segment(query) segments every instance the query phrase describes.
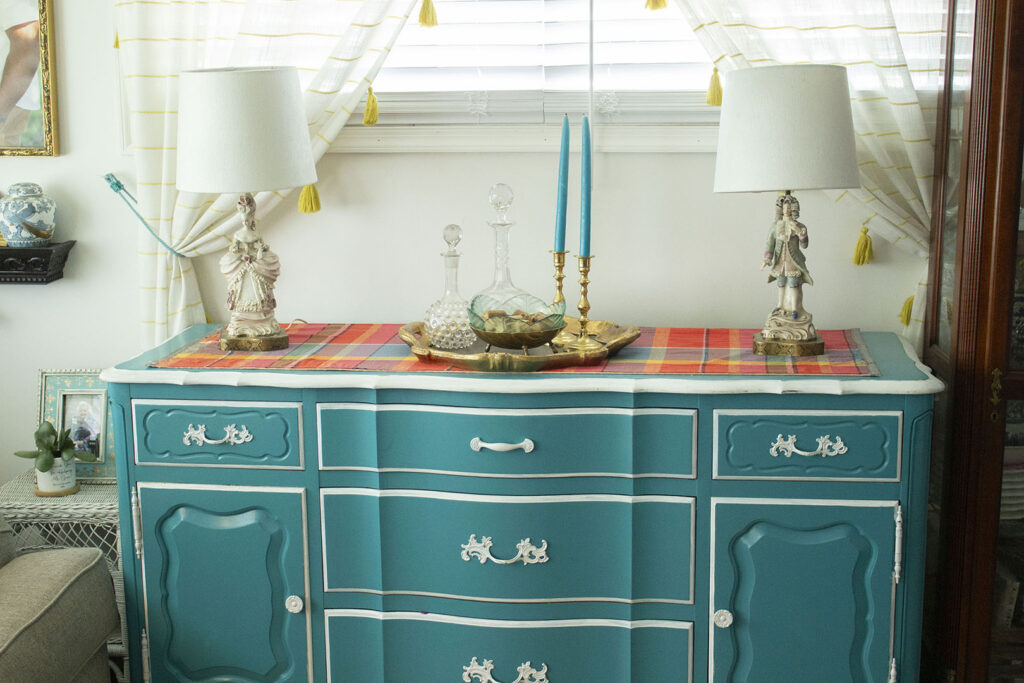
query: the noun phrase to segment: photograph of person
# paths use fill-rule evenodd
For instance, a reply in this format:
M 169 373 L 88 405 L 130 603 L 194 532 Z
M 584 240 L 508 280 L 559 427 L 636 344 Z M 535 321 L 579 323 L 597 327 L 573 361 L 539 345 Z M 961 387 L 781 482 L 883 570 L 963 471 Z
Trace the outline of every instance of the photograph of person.
M 68 429 L 76 451 L 88 451 L 98 456 L 101 452 L 103 415 L 103 395 L 99 393 L 64 393 L 61 415 L 62 419 L 61 429 Z
M 43 128 L 39 71 L 40 57 L 39 34 L 39 7 L 36 0 L 0 0 L 0 28 L 4 29 L 0 41 L 0 61 L 3 65 L 0 75 L 0 147 L 39 147 L 43 145 Z

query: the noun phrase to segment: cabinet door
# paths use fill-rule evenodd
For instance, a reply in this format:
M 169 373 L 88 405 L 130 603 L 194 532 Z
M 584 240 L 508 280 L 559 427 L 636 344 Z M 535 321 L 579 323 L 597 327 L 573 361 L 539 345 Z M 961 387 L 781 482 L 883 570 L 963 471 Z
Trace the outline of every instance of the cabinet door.
M 891 652 L 897 503 L 882 501 L 828 501 L 713 498 L 712 503 L 712 580 L 709 677 L 715 682 L 784 681 L 791 683 L 820 683 L 824 681 L 872 682 L 888 680 Z
M 310 623 L 305 605 L 307 580 L 304 492 L 300 489 L 245 487 L 192 487 L 185 485 L 139 483 L 143 546 L 142 566 L 151 676 L 153 681 L 294 681 L 308 678 L 307 646 Z

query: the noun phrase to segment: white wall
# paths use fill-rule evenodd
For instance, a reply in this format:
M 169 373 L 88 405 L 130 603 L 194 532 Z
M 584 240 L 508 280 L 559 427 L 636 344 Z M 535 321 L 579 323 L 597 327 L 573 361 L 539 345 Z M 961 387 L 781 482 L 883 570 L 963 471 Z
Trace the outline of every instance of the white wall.
M 102 179 L 103 173 L 131 168 L 131 159 L 122 155 L 117 122 L 117 88 L 110 3 L 56 0 L 54 5 L 60 156 L 55 158 L 0 157 L 0 190 L 18 181 L 36 181 L 57 201 L 57 240 L 76 239 L 63 279 L 47 285 L 0 284 L 0 478 L 0 482 L 31 466 L 31 462 L 13 457 L 12 451 L 33 448 L 32 436 L 38 415 L 38 373 L 40 368 L 98 368 L 137 352 L 136 236 L 130 216 Z
M 279 320 L 404 322 L 420 319 L 425 308 L 442 293 L 441 228 L 452 221 L 464 226 L 461 291 L 467 298 L 491 282 L 492 244 L 486 191 L 493 182 L 505 182 L 514 188 L 513 275 L 517 285 L 536 293 L 551 292 L 550 256 L 557 154 L 480 154 L 329 155 L 318 165 L 323 212 L 310 216 L 296 213 L 292 199 L 280 204 L 261 226 L 284 266 L 277 293 Z M 139 352 L 135 253 L 140 225 L 102 181 L 103 173 L 113 171 L 131 186 L 132 158 L 122 155 L 117 124 L 117 94 L 110 4 L 55 0 L 61 153 L 57 159 L 0 158 L 0 186 L 27 179 L 38 182 L 59 202 L 60 239 L 78 239 L 62 281 L 43 286 L 0 285 L 0 395 L 0 482 L 29 466 L 9 453 L 29 446 L 37 416 L 38 368 L 100 368 Z M 711 154 L 615 154 L 596 156 L 591 317 L 641 325 L 758 327 L 774 303 L 775 291 L 759 268 L 774 198 L 770 195 L 716 195 L 710 192 L 715 160 Z M 802 219 L 810 229 L 809 265 L 817 284 L 805 290 L 805 302 L 820 328 L 854 327 L 896 331 L 901 327 L 895 315 L 921 275 L 922 261 L 877 240 L 873 264 L 858 269 L 850 262 L 860 223 L 819 192 L 801 194 Z M 213 256 L 197 259 L 197 270 L 212 318 L 225 320 L 221 304 L 225 289 Z M 566 281 L 566 298 L 574 305 L 579 293 L 572 270 Z M 572 208 L 566 247 L 576 249 L 576 233 Z M 573 184 L 569 207 L 578 206 L 578 188 Z

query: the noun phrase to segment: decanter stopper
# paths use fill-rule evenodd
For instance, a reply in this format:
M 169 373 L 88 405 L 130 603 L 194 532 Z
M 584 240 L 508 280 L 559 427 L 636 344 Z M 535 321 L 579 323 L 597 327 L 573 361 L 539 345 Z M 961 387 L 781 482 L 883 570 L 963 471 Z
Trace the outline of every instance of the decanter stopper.
M 425 315 L 425 329 L 432 346 L 443 349 L 460 349 L 470 346 L 477 337 L 469 326 L 468 311 L 468 302 L 459 295 L 457 282 L 459 254 L 456 248 L 462 237 L 462 230 L 458 225 L 450 224 L 443 229 L 442 237 L 449 248 L 442 255 L 445 265 L 445 290 L 443 296 L 428 308 Z
M 461 227 L 455 224 L 448 224 L 443 230 L 443 238 L 449 249 L 441 255 L 446 256 L 452 255 L 455 256 L 459 255 L 456 248 L 462 237 L 462 231 Z
M 501 224 L 510 223 L 508 216 L 514 198 L 514 194 L 511 187 L 503 183 L 497 183 L 490 188 L 488 197 L 491 205 L 497 215 L 496 222 Z

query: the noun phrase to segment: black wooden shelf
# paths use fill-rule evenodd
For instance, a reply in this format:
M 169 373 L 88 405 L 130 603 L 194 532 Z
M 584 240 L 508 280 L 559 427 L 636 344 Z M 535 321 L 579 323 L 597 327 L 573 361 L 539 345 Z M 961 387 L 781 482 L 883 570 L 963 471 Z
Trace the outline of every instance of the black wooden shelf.
M 0 283 L 45 284 L 62 278 L 64 267 L 69 253 L 75 243 L 75 239 L 51 244 L 44 247 L 0 247 Z

